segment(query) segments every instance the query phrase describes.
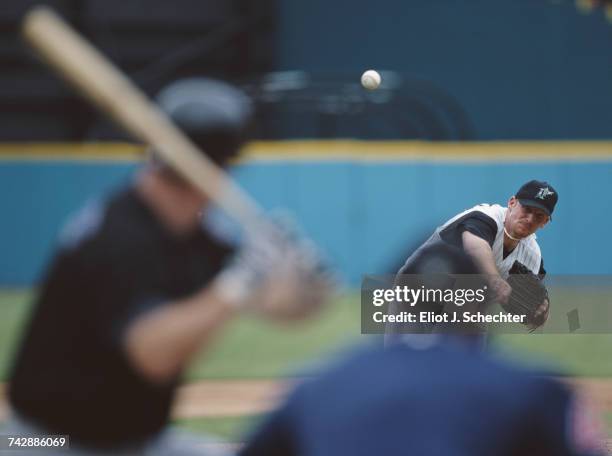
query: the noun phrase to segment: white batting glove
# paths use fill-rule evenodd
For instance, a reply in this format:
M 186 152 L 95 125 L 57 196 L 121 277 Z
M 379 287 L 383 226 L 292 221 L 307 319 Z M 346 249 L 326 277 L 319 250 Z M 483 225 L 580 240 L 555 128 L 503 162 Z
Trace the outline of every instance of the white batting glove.
M 216 288 L 223 299 L 235 307 L 249 309 L 268 317 L 280 319 L 300 318 L 309 314 L 320 307 L 327 300 L 333 289 L 331 275 L 323 265 L 321 258 L 313 243 L 302 238 L 296 238 L 293 233 L 279 225 L 271 224 L 247 239 L 230 264 L 220 273 L 215 282 Z
M 257 294 L 270 273 L 283 257 L 282 250 L 279 245 L 271 242 L 269 238 L 261 236 L 247 238 L 226 267 L 221 271 L 215 280 L 215 286 L 217 291 L 226 302 L 236 308 L 243 308 L 254 294 Z
M 321 263 L 316 260 L 316 252 L 303 245 L 295 246 L 295 245 L 285 251 L 283 263 L 273 274 L 263 288 L 262 298 L 254 303 L 253 309 L 260 314 L 274 319 L 285 320 L 297 319 L 308 316 L 320 308 L 329 298 L 333 290 L 333 282 L 328 271 L 321 267 Z

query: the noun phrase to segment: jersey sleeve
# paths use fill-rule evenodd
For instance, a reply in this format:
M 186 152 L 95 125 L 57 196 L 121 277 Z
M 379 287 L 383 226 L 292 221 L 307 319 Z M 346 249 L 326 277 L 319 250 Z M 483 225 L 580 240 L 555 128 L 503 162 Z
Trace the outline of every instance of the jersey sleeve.
M 473 211 L 455 221 L 443 229 L 440 233 L 440 237 L 446 242 L 458 247 L 462 247 L 462 232 L 467 231 L 485 240 L 492 246 L 495 240 L 497 233 L 497 225 L 494 219 L 480 211 Z

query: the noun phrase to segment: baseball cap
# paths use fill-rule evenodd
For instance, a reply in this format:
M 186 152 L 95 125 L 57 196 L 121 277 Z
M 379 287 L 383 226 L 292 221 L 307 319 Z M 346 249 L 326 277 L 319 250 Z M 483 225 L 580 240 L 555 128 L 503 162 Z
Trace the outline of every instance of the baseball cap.
M 222 81 L 201 77 L 181 79 L 173 82 L 161 90 L 157 97 L 157 101 L 162 109 L 181 130 L 215 162 L 220 165 L 224 165 L 229 159 L 236 155 L 246 138 L 247 131 L 253 117 L 253 107 L 251 99 L 238 88 Z
M 558 200 L 558 193 L 550 184 L 544 181 L 532 180 L 522 185 L 515 195 L 521 205 L 538 208 L 544 211 L 547 215 L 551 216 Z

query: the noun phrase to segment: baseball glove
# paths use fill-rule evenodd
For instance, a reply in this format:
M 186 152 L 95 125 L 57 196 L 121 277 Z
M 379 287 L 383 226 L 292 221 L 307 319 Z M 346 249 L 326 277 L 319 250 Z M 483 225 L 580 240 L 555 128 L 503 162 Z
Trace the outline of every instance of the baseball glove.
M 543 325 L 546 320 L 546 314 L 541 314 L 536 316 L 536 311 L 548 297 L 548 292 L 545 286 L 538 276 L 534 274 L 522 263 L 515 261 L 509 272 L 509 276 L 507 280 L 512 289 L 510 296 L 507 303 L 502 307 L 509 313 L 526 316 L 524 322 L 532 331 Z

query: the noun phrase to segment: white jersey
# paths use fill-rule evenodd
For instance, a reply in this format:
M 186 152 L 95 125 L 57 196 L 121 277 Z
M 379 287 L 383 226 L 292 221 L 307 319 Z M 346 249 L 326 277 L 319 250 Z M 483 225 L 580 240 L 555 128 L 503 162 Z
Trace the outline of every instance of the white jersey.
M 445 241 L 445 234 L 469 215 L 476 211 L 482 213 L 495 223 L 497 229 L 494 240 L 492 244 L 492 251 L 497 268 L 501 276 L 505 279 L 508 277 L 510 269 L 515 261 L 519 261 L 523 264 L 535 274 L 539 274 L 542 261 L 541 252 L 536 240 L 536 235 L 533 234 L 521 240 L 513 251 L 504 258 L 503 256 L 504 226 L 504 222 L 507 208 L 499 205 L 480 204 L 458 214 L 437 228 L 434 233 L 406 262 L 404 269 L 420 249 L 434 243 Z

